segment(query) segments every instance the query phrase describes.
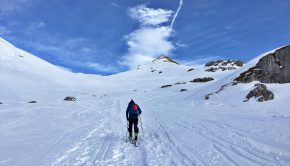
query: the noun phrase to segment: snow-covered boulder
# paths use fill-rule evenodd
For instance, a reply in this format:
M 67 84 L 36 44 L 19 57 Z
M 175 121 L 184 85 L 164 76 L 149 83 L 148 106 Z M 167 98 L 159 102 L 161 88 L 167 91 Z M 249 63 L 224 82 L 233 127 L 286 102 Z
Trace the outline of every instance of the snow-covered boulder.
M 253 67 L 249 68 L 246 72 L 241 73 L 239 77 L 235 78 L 235 81 L 239 82 L 248 83 L 254 81 L 259 81 L 263 83 L 290 83 L 290 45 L 281 48 L 272 53 L 270 53 L 261 58 L 257 64 Z

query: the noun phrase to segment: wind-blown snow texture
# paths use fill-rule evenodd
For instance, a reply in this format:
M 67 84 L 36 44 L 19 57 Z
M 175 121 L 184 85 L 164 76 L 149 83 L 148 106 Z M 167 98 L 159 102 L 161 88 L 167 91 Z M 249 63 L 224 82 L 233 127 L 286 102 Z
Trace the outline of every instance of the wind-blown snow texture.
M 254 100 L 244 103 L 245 96 L 252 89 L 255 82 L 247 84 L 239 84 L 235 86 L 227 86 L 221 93 L 212 95 L 209 100 L 204 100 L 205 95 L 216 91 L 244 71 L 255 64 L 262 55 L 250 62 L 240 69 L 229 71 L 205 72 L 205 68 L 196 68 L 192 71 L 186 72 L 192 67 L 161 61 L 157 61 L 140 66 L 136 69 L 110 76 L 101 76 L 78 74 L 67 72 L 15 47 L 1 39 L 0 44 L 0 103 L 0 136 L 0 165 L 18 166 L 31 165 L 65 165 L 69 166 L 76 165 L 290 165 L 290 145 L 289 84 L 267 84 L 268 89 L 275 93 L 275 100 L 259 103 Z M 126 125 L 125 110 L 130 99 L 134 99 L 140 106 L 143 112 L 141 116 L 143 130 L 140 134 L 140 144 L 137 148 L 126 142 Z M 203 77 L 214 77 L 214 81 L 203 83 L 191 83 L 190 80 Z M 62 100 L 67 96 L 73 96 L 78 99 L 74 102 L 66 102 Z M 174 85 L 167 88 L 159 88 L 166 84 Z M 174 84 L 185 80 L 187 84 Z M 33 104 L 27 103 L 33 100 L 38 103 Z M 180 89 L 188 90 L 180 93 Z

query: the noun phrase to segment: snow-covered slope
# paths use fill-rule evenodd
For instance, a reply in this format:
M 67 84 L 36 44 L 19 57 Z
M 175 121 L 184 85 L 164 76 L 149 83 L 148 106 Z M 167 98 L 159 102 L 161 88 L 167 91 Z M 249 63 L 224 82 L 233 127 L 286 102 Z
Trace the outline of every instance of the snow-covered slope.
M 212 95 L 208 101 L 204 99 L 204 95 L 217 91 L 223 85 L 228 84 L 241 73 L 256 64 L 263 54 L 239 69 L 213 72 L 207 72 L 205 67 L 184 66 L 160 58 L 151 63 L 140 65 L 136 69 L 110 76 L 98 76 L 72 73 L 63 70 L 11 45 L 1 38 L 0 43 L 0 103 L 0 136 L 0 165 L 62 165 L 198 165 L 290 165 L 290 158 L 289 99 L 290 84 L 275 84 L 267 85 L 275 94 L 275 100 L 259 103 L 254 100 L 243 102 L 246 95 L 255 83 L 232 85 L 227 86 L 218 94 Z M 130 99 L 134 99 L 139 105 L 143 112 L 139 121 L 140 135 L 140 144 L 137 148 L 126 142 L 127 125 L 125 115 L 125 110 Z M 191 82 L 195 78 L 212 77 L 214 80 L 205 83 Z M 64 97 L 70 95 L 77 97 L 77 102 L 63 102 Z M 35 104 L 26 103 L 35 99 Z M 171 85 L 170 87 L 160 88 L 164 85 Z
M 99 82 L 97 80 L 98 76 L 93 76 L 89 77 L 84 75 L 71 73 L 55 66 L 41 59 L 22 50 L 17 48 L 5 40 L 0 38 L 0 84 L 1 98 L 2 102 L 6 102 L 26 100 L 47 100 L 48 97 L 53 99 L 54 93 L 65 89 L 69 89 L 73 90 L 75 88 L 76 91 L 80 89 L 85 89 L 89 86 L 90 88 Z M 88 82 L 83 86 L 79 82 Z

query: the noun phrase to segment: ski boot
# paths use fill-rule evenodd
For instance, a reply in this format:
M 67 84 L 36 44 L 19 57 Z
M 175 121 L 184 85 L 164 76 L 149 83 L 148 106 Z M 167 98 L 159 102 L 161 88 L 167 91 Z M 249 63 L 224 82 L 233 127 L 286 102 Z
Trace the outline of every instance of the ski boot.
M 129 133 L 129 138 L 131 145 L 133 142 L 133 138 L 132 133 Z
M 134 139 L 135 141 L 134 142 L 136 147 L 138 147 L 138 133 L 135 133 L 135 138 Z

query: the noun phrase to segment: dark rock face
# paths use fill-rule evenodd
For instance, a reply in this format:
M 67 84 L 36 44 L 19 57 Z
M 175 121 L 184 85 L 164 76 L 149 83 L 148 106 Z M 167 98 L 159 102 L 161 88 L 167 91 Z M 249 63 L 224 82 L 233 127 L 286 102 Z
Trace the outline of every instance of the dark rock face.
M 210 77 L 206 77 L 202 78 L 197 78 L 189 82 L 206 82 L 214 80 L 214 78 Z
M 189 68 L 187 72 L 193 71 L 194 69 L 195 68 L 190 68 L 190 70 Z
M 1 101 L 0 104 L 3 104 Z
M 178 85 L 185 84 L 187 83 L 182 81 L 180 82 L 175 83 L 175 85 Z
M 167 88 L 173 86 L 171 85 L 165 85 L 161 86 L 161 88 Z
M 188 91 L 187 90 L 187 89 L 181 89 L 180 92 Z
M 267 88 L 265 84 L 255 84 L 254 87 L 256 87 L 256 88 L 250 91 L 246 97 L 246 100 L 243 101 L 245 102 L 252 98 L 253 97 L 257 98 L 259 102 L 261 102 L 265 101 L 272 100 L 274 99 L 274 95 L 271 91 L 270 92 Z
M 27 102 L 30 103 L 38 103 L 35 101 L 29 101 L 31 102 Z
M 69 96 L 65 97 L 64 101 L 76 101 L 76 98 L 72 96 Z
M 216 61 L 211 61 L 206 64 L 205 67 L 218 66 L 220 65 L 225 66 L 229 65 L 233 66 L 237 66 L 242 67 L 244 64 L 245 63 L 239 60 L 218 60 Z
M 290 83 L 290 46 L 286 46 L 284 47 L 279 49 L 274 52 L 267 55 L 260 59 L 256 66 L 255 66 L 240 74 L 240 76 L 233 80 L 239 82 L 248 83 L 254 81 L 259 81 L 263 83 Z
M 214 72 L 218 70 L 224 71 L 229 70 L 233 70 L 243 66 L 244 64 L 245 63 L 239 60 L 218 60 L 216 61 L 211 61 L 206 64 L 205 67 L 207 67 L 206 71 L 209 72 Z

